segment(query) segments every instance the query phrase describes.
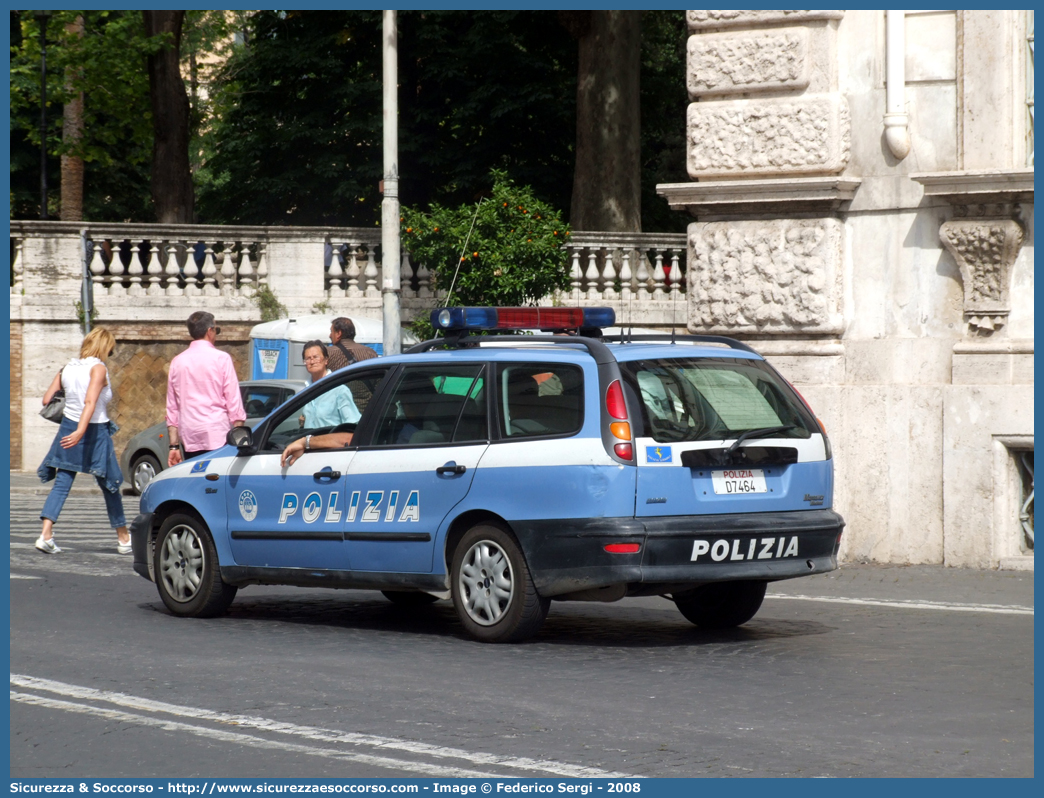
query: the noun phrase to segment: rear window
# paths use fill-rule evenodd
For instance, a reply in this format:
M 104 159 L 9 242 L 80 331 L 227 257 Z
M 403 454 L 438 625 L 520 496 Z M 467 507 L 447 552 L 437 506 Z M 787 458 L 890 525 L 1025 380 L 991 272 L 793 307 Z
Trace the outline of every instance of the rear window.
M 626 379 L 641 399 L 644 433 L 661 443 L 727 439 L 747 431 L 775 427 L 794 427 L 773 433 L 773 437 L 807 438 L 818 429 L 813 419 L 791 390 L 761 361 L 731 358 L 688 358 L 633 362 L 620 364 Z
M 583 370 L 576 366 L 551 363 L 521 363 L 500 366 L 497 373 L 498 411 L 501 437 L 515 439 L 520 438 L 575 434 L 583 426 Z

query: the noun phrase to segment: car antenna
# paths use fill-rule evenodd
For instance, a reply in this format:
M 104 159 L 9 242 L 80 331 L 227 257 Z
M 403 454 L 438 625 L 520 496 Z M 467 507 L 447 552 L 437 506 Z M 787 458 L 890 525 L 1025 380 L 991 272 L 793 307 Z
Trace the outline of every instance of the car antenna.
M 455 285 L 456 280 L 458 276 L 461 263 L 464 261 L 464 254 L 467 250 L 468 244 L 476 223 L 479 209 L 481 205 L 487 198 L 482 198 L 476 204 L 475 214 L 473 216 L 472 223 L 463 245 L 449 289 L 446 295 L 446 300 L 443 307 L 448 307 L 450 303 Z M 436 337 L 443 331 L 436 330 Z

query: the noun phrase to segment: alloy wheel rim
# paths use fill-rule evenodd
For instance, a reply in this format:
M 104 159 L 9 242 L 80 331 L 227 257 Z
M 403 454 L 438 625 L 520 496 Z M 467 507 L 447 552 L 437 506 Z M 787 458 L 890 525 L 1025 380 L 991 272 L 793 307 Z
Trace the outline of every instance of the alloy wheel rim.
M 509 608 L 515 592 L 513 575 L 507 553 L 493 541 L 483 540 L 475 543 L 464 556 L 460 570 L 458 585 L 464 608 L 469 618 L 480 626 L 491 626 L 500 621 Z
M 140 493 L 147 485 L 156 475 L 156 470 L 150 462 L 146 461 L 142 461 L 136 465 L 133 476 L 134 486 Z
M 196 531 L 185 525 L 179 525 L 170 531 L 166 537 L 160 555 L 160 576 L 163 581 L 166 593 L 175 601 L 182 603 L 190 601 L 200 590 L 205 562 L 201 541 Z

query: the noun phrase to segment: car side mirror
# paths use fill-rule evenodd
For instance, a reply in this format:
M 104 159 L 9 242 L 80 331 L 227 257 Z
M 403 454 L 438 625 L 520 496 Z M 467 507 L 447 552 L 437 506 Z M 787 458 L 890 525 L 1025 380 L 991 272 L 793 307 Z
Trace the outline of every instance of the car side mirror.
M 239 449 L 250 448 L 253 444 L 251 428 L 244 426 L 233 426 L 226 435 L 226 443 Z

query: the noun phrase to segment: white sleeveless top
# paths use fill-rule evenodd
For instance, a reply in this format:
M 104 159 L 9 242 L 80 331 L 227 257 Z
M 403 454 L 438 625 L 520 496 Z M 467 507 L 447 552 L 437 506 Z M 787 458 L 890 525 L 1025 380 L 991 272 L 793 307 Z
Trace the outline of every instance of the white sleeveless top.
M 84 407 L 85 399 L 90 381 L 90 372 L 93 366 L 103 363 L 100 359 L 93 357 L 73 359 L 62 370 L 61 382 L 66 396 L 64 416 L 79 423 Z M 105 384 L 101 392 L 89 423 L 101 423 L 108 422 L 107 407 L 113 396 L 106 369 Z

